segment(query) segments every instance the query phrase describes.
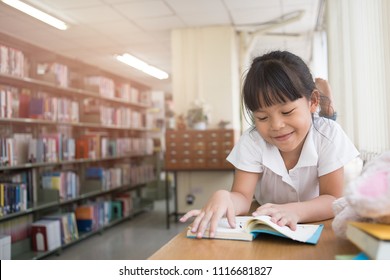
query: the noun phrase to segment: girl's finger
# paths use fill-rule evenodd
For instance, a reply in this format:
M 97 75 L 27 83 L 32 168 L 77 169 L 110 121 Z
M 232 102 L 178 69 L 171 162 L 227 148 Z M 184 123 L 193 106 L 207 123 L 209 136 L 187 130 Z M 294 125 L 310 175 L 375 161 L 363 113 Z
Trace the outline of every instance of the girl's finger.
M 204 211 L 200 211 L 200 212 L 195 219 L 192 225 L 191 230 L 194 233 L 198 231 L 199 224 L 201 223 L 205 214 L 205 212 Z
M 191 210 L 184 215 L 178 220 L 181 222 L 185 222 L 190 218 L 196 216 L 198 216 L 199 215 L 201 211 L 197 209 L 193 209 L 195 210 Z

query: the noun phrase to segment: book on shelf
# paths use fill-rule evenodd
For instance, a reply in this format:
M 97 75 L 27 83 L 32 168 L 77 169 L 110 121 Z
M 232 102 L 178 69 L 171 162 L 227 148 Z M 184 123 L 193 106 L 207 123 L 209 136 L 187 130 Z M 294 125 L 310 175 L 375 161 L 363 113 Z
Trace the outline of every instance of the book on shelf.
M 74 212 L 69 212 L 65 213 L 57 213 L 45 216 L 44 219 L 52 220 L 56 220 L 60 221 L 61 231 L 61 238 L 62 242 L 61 242 L 63 245 L 68 244 L 78 239 L 79 237 L 78 232 L 75 215 Z
M 13 142 L 15 147 L 14 150 L 14 154 L 12 155 L 14 164 L 17 165 L 24 164 L 28 162 L 28 157 L 29 143 L 33 136 L 31 133 L 14 133 L 13 136 Z
M 31 99 L 29 101 L 29 117 L 35 119 L 43 119 L 44 117 L 44 99 L 41 97 L 31 97 Z
M 309 244 L 317 244 L 323 229 L 323 224 L 297 224 L 296 230 L 292 230 L 286 226 L 280 226 L 271 221 L 271 217 L 267 216 L 236 216 L 236 228 L 231 228 L 226 218 L 222 218 L 219 222 L 215 234 L 215 239 L 223 239 L 234 240 L 251 241 L 258 237 L 261 234 L 270 234 Z M 191 232 L 191 226 L 187 231 L 187 237 L 192 238 L 196 238 L 196 233 Z M 209 231 L 207 228 L 202 238 L 209 238 Z
M 61 226 L 59 220 L 47 220 L 43 219 L 35 222 L 31 225 L 31 229 L 32 245 L 33 251 L 51 251 L 61 247 Z
M 26 210 L 28 201 L 27 200 L 27 188 L 25 183 L 3 182 L 0 181 L 0 217 L 10 214 Z
M 363 222 L 349 222 L 347 226 L 346 234 L 348 239 L 372 259 L 385 259 L 390 260 L 390 224 L 382 224 Z
M 0 234 L 0 260 L 11 260 L 11 236 L 9 235 Z
M 129 217 L 131 214 L 133 210 L 133 200 L 131 192 L 125 192 L 127 193 L 122 193 L 120 194 L 115 197 L 115 201 L 120 201 L 122 205 L 122 217 Z
M 80 205 L 75 209 L 75 214 L 77 226 L 79 232 L 88 232 L 93 231 L 98 229 L 98 210 L 96 205 L 98 205 L 95 203 L 90 203 L 92 204 Z

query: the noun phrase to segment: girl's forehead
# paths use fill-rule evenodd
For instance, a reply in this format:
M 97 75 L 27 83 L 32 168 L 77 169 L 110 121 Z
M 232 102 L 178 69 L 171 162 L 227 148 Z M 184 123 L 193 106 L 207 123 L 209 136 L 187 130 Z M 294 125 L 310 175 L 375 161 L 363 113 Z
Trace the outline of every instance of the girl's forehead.
M 285 108 L 286 107 L 294 106 L 297 107 L 303 105 L 305 100 L 302 98 L 300 98 L 293 101 L 287 100 L 289 101 L 276 103 L 268 106 L 264 106 L 260 107 L 256 110 L 253 112 L 256 113 L 267 112 Z
M 272 105 L 259 107 L 255 112 L 255 113 L 258 112 L 262 112 L 276 109 L 277 108 L 286 106 L 294 102 L 290 101 L 287 101 L 289 102 L 281 102 L 273 104 Z

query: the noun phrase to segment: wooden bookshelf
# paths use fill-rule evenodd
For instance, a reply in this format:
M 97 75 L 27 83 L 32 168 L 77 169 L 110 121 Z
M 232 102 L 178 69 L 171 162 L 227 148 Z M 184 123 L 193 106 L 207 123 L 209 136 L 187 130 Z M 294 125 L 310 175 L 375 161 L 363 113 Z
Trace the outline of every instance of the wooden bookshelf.
M 154 129 L 147 124 L 148 114 L 153 114 L 152 105 L 150 101 L 150 88 L 144 85 L 32 45 L 0 32 L 0 188 L 1 192 L 0 219 L 0 234 L 12 235 L 11 255 L 13 259 L 39 259 L 53 253 L 57 253 L 69 246 L 132 217 L 152 205 L 151 201 L 143 197 L 142 189 L 158 178 L 155 156 L 154 140 L 149 136 Z M 31 223 L 52 213 L 73 212 L 80 205 L 105 201 L 118 201 L 118 194 L 129 194 L 129 205 L 135 205 L 130 215 L 109 219 L 96 230 L 80 234 L 78 240 L 49 252 L 34 252 L 31 248 L 30 227 Z M 59 187 L 46 188 L 48 177 L 57 172 L 61 179 Z M 99 168 L 105 175 L 89 182 L 86 173 L 92 168 Z M 86 146 L 79 146 L 79 139 L 86 139 Z M 73 181 L 63 179 L 70 172 Z M 87 150 L 76 152 L 84 147 Z M 94 182 L 103 182 L 94 186 Z

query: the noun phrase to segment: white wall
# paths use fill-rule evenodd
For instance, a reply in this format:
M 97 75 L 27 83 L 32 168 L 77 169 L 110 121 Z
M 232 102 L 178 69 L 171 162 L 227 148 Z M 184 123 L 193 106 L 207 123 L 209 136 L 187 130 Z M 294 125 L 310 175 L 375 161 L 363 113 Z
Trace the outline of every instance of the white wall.
M 172 91 L 175 113 L 185 115 L 195 99 L 201 99 L 211 107 L 211 116 L 209 128 L 215 128 L 220 120 L 229 121 L 230 127 L 239 130 L 240 122 L 240 115 L 239 104 L 240 100 L 238 54 L 235 29 L 228 27 L 211 27 L 180 29 L 172 31 Z M 216 172 L 178 172 L 177 182 L 178 186 L 178 212 L 185 212 L 194 208 L 201 208 L 213 192 L 219 189 L 230 189 L 233 181 L 233 172 Z M 185 198 L 189 194 L 195 195 L 195 201 L 193 205 L 188 205 Z
M 199 98 L 205 101 L 211 108 L 212 113 L 210 127 L 215 127 L 220 120 L 230 121 L 233 128 L 239 128 L 239 106 L 237 106 L 239 99 L 239 75 L 236 40 L 235 32 L 233 28 L 229 27 L 211 27 L 180 29 L 172 31 L 172 63 L 173 67 L 172 76 L 172 80 L 174 107 L 176 113 L 185 115 L 193 102 Z

